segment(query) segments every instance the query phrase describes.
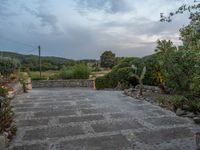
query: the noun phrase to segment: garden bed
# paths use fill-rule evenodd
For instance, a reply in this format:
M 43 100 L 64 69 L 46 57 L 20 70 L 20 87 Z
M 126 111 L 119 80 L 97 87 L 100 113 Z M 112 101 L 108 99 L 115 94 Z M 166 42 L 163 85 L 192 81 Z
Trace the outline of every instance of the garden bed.
M 193 110 L 190 105 L 185 104 L 181 104 L 181 102 L 179 99 L 180 96 L 169 94 L 161 94 L 160 91 L 156 90 L 144 89 L 142 97 L 138 95 L 139 91 L 137 88 L 131 88 L 129 89 L 124 90 L 124 94 L 131 97 L 138 99 L 147 101 L 155 105 L 157 105 L 161 107 L 171 111 L 175 113 L 176 113 L 177 116 L 186 117 L 193 119 L 195 123 L 200 124 L 200 112 L 196 111 Z M 156 88 L 152 86 L 152 89 L 159 89 L 157 88 Z

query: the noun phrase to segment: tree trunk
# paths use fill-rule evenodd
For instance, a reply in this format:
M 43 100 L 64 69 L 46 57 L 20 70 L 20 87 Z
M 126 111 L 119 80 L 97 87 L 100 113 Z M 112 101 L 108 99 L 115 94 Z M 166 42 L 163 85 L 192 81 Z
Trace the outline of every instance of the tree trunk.
M 139 80 L 140 88 L 139 95 L 142 96 L 143 94 L 143 85 L 142 80 Z

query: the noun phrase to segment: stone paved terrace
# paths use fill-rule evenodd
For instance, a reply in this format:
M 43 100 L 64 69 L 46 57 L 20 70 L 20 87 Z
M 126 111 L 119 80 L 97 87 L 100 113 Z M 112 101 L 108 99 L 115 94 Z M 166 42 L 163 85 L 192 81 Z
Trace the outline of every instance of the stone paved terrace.
M 18 95 L 12 102 L 16 116 L 16 121 L 18 128 L 17 135 L 10 145 L 9 149 L 14 150 L 191 150 L 196 149 L 195 138 L 195 133 L 198 129 L 191 120 L 182 118 L 175 116 L 172 112 L 168 111 L 144 101 L 135 100 L 135 99 L 124 96 L 121 92 L 113 91 L 96 91 L 84 89 L 70 89 L 66 88 L 58 89 L 35 89 L 26 94 Z

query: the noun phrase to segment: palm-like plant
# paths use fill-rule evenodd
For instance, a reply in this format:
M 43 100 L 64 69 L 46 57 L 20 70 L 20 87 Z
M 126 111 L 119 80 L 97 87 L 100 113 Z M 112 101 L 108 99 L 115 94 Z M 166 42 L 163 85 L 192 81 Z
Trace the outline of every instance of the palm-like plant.
M 135 73 L 132 74 L 132 76 L 138 80 L 140 88 L 139 93 L 140 96 L 144 95 L 143 94 L 143 80 L 145 76 L 146 72 L 146 66 L 144 67 L 140 75 L 138 75 L 138 68 L 134 65 L 130 66 L 132 67 Z
M 163 53 L 162 54 L 167 52 L 169 50 L 173 48 L 174 46 L 173 47 L 173 42 L 169 40 L 158 40 L 157 42 L 157 46 L 155 50 L 155 52 L 159 53 Z

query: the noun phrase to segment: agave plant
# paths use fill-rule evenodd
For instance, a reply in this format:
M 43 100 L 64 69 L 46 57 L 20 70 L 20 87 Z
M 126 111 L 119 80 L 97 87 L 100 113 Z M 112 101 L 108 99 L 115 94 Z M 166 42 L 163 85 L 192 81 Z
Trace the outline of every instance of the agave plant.
M 138 80 L 140 88 L 139 93 L 140 96 L 144 95 L 143 94 L 143 80 L 145 76 L 146 72 L 146 66 L 144 67 L 140 75 L 138 75 L 138 68 L 134 65 L 130 66 L 132 67 L 135 73 L 132 74 L 132 76 Z

